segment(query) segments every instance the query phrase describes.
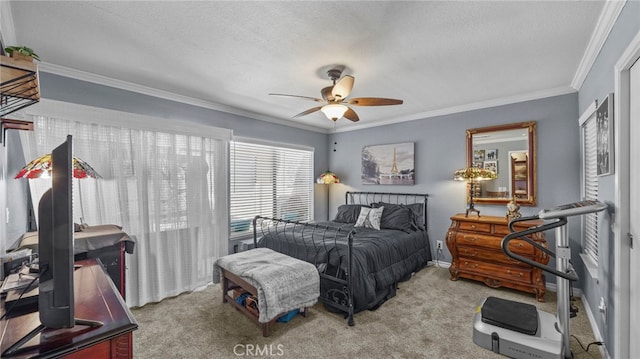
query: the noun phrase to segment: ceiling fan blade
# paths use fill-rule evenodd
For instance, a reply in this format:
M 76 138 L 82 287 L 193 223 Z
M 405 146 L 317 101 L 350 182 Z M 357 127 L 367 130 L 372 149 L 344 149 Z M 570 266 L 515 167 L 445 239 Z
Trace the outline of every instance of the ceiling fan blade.
M 348 100 L 348 103 L 352 105 L 365 106 L 374 106 L 395 105 L 403 104 L 403 100 L 384 98 L 366 97 L 361 98 L 355 98 Z
M 267 95 L 277 96 L 292 97 L 306 99 L 318 102 L 322 102 L 322 103 L 326 102 L 325 100 L 312 97 L 296 95 L 285 94 L 275 93 L 270 93 Z
M 328 102 L 332 101 L 335 99 L 332 93 L 333 86 L 330 86 L 326 87 L 321 90 L 321 94 L 323 99 Z
M 309 109 L 294 116 L 294 118 L 297 117 L 305 116 L 306 115 L 320 110 L 323 106 L 320 106 L 316 107 Z
M 349 120 L 354 122 L 358 122 L 359 120 L 359 118 L 357 114 L 350 108 L 344 113 L 343 117 L 348 119 Z
M 336 98 L 344 99 L 349 95 L 353 87 L 354 83 L 354 76 L 346 75 L 336 83 L 330 93 Z

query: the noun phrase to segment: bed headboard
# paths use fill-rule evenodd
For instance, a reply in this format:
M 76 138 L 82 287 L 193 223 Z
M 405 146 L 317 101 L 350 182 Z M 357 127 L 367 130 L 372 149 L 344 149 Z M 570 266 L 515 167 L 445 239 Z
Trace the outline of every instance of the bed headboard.
M 356 204 L 369 205 L 375 202 L 383 202 L 397 204 L 410 204 L 419 203 L 423 204 L 423 222 L 425 230 L 428 230 L 427 213 L 428 194 L 420 193 L 404 193 L 382 192 L 351 192 L 349 191 L 345 193 L 345 204 Z

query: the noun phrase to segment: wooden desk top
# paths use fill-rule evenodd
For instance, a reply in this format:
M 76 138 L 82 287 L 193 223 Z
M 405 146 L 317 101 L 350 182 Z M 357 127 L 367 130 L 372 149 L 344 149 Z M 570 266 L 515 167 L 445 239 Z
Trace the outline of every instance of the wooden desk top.
M 100 321 L 105 324 L 99 327 L 92 328 L 85 326 L 77 325 L 69 329 L 46 329 L 22 347 L 24 348 L 10 358 L 49 358 L 71 353 L 132 331 L 139 327 L 121 296 L 97 259 L 90 259 L 76 262 L 82 266 L 74 271 L 75 317 L 80 319 Z M 38 312 L 33 312 L 3 319 L 0 323 L 0 353 L 19 340 L 40 324 Z M 4 301 L 0 301 L 0 315 L 4 313 Z

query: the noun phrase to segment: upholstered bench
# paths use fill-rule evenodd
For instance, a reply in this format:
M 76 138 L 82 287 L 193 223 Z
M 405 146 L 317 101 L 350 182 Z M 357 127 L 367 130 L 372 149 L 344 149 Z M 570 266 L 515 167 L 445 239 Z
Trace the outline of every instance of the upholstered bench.
M 221 257 L 215 262 L 213 270 L 213 279 L 214 283 L 222 282 L 223 303 L 230 303 L 260 326 L 265 337 L 269 335 L 270 326 L 282 316 L 295 309 L 302 309 L 302 314 L 306 316 L 307 307 L 313 306 L 318 300 L 320 283 L 318 270 L 311 264 L 266 248 L 258 248 Z M 239 289 L 244 290 L 257 298 L 258 313 L 249 310 L 238 302 L 228 293 Z

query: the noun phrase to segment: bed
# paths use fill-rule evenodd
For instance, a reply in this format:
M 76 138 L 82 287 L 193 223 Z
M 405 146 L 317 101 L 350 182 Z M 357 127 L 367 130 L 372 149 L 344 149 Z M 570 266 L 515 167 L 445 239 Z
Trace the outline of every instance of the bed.
M 349 325 L 355 325 L 353 314 L 363 310 L 374 310 L 396 294 L 397 283 L 410 279 L 412 274 L 424 268 L 432 258 L 429 242 L 427 220 L 427 194 L 372 192 L 346 192 L 345 203 L 339 207 L 335 218 L 331 221 L 305 223 L 259 216 L 253 219 L 254 247 L 265 247 L 314 264 L 318 270 L 321 278 L 320 301 L 330 310 L 344 313 Z M 379 217 L 379 230 L 371 219 L 375 218 L 374 211 Z M 362 211 L 369 215 L 363 220 Z

